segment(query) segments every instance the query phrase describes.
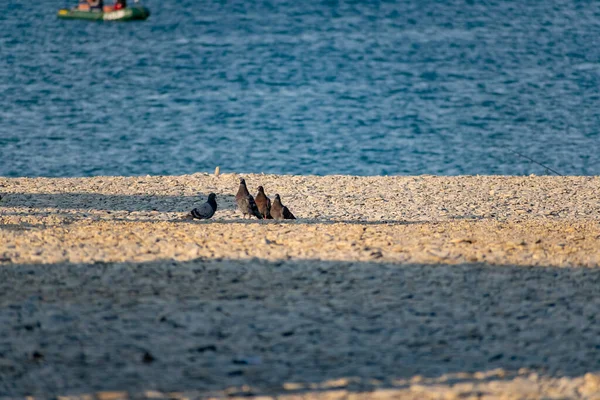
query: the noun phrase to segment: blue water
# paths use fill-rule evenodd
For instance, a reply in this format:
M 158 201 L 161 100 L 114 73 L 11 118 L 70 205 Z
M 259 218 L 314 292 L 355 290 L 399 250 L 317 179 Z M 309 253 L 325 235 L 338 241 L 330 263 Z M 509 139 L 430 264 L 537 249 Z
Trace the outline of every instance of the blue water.
M 368 1 L 302 0 L 234 1 L 146 0 L 153 15 L 145 22 L 111 23 L 57 20 L 56 10 L 74 3 L 63 0 L 3 0 L 0 4 L 0 176 L 63 176 L 176 174 L 211 171 L 219 164 L 222 171 L 309 174 L 545 174 L 549 171 L 508 151 L 514 149 L 563 174 L 600 175 L 600 2 L 583 1 L 432 1 L 422 0 Z

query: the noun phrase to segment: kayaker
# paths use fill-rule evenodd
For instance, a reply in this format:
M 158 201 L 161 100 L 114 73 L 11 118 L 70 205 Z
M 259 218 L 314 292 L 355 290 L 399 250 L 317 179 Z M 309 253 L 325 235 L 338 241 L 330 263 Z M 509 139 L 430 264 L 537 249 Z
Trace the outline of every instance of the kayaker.
M 91 10 L 94 11 L 103 11 L 103 0 L 87 0 Z
M 113 9 L 115 10 L 119 10 L 127 7 L 126 2 L 126 0 L 115 0 L 115 1 Z

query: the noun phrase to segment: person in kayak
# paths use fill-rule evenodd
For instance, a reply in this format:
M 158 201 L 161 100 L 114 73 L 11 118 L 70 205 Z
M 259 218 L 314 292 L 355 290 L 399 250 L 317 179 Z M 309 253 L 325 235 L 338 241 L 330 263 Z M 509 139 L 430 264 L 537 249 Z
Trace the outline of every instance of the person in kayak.
M 87 0 L 88 5 L 89 4 L 91 12 L 92 11 L 103 11 L 103 0 Z
M 82 11 L 88 11 L 90 10 L 90 6 L 87 0 L 79 0 L 79 5 L 75 8 Z
M 127 7 L 126 2 L 126 0 L 115 0 L 115 1 L 114 5 L 113 10 L 118 10 L 123 9 Z

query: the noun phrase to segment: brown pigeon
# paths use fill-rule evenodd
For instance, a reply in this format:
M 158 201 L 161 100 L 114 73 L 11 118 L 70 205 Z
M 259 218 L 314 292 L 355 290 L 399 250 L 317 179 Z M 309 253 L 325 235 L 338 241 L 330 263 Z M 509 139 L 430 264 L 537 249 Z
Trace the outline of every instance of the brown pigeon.
M 263 186 L 259 186 L 257 195 L 255 197 L 255 201 L 258 208 L 260 212 L 264 219 L 273 219 L 270 213 L 271 206 L 271 202 L 270 198 L 266 196 Z
M 270 210 L 272 218 L 280 220 L 283 219 L 296 219 L 295 217 L 289 210 L 286 206 L 282 205 L 281 200 L 279 194 L 275 194 L 275 199 L 272 205 Z
M 191 216 L 196 219 L 210 219 L 215 213 L 217 209 L 216 196 L 214 193 L 210 193 L 207 202 L 203 203 L 200 207 L 191 210 Z
M 240 178 L 240 185 L 237 193 L 235 197 L 238 208 L 242 213 L 245 219 L 247 214 L 251 217 L 253 215 L 260 219 L 264 219 L 259 211 L 254 199 L 249 193 L 247 189 L 245 180 L 242 178 Z

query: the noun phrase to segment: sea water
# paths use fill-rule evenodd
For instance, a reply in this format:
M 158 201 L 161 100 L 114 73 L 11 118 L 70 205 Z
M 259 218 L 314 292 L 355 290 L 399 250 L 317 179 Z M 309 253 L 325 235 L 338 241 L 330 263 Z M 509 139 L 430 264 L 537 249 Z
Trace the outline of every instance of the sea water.
M 563 174 L 600 175 L 600 3 L 584 1 L 434 1 L 422 0 L 368 1 L 302 0 L 144 1 L 153 14 L 147 21 L 120 23 L 58 20 L 57 9 L 75 5 L 75 0 L 3 0 L 0 4 L 0 176 L 69 176 L 183 174 L 213 170 L 219 165 L 222 172 L 379 175 L 410 174 L 546 174 L 552 172 L 513 152 L 517 152 Z

